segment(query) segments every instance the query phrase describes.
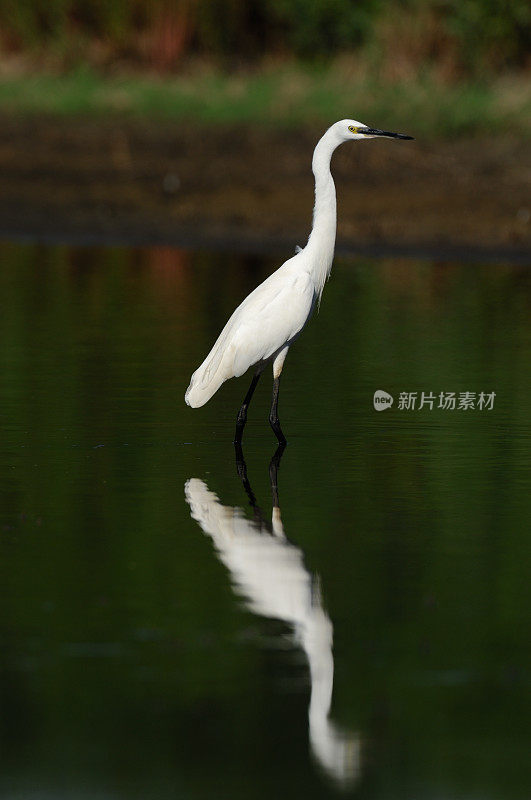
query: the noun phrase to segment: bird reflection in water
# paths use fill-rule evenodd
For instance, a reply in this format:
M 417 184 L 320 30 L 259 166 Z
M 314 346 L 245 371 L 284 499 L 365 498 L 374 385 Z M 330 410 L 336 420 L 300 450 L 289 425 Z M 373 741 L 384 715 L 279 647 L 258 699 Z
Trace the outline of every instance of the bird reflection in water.
M 342 785 L 352 785 L 358 777 L 360 766 L 360 739 L 358 734 L 346 732 L 329 718 L 332 697 L 334 665 L 332 648 L 333 626 L 324 608 L 317 576 L 312 575 L 305 566 L 303 552 L 286 538 L 279 505 L 277 475 L 285 445 L 280 445 L 271 460 L 269 470 L 273 502 L 271 523 L 265 519 L 250 485 L 241 445 L 236 443 L 236 466 L 254 513 L 254 520 L 246 518 L 241 508 L 223 505 L 202 480 L 193 477 L 185 483 L 185 494 L 192 517 L 211 538 L 218 556 L 229 571 L 234 589 L 244 600 L 247 607 L 255 614 L 284 621 L 294 629 L 294 642 L 304 650 L 309 664 L 311 687 L 309 710 L 309 738 L 314 755 L 327 774 Z

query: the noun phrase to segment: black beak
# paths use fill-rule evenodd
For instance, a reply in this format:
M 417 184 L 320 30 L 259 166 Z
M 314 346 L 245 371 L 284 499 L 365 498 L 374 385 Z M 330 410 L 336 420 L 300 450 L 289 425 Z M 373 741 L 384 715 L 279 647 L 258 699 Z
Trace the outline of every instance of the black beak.
M 412 140 L 415 138 L 408 135 L 386 131 L 378 129 L 368 128 L 364 127 L 364 128 L 359 127 L 358 130 L 359 133 L 375 136 L 381 136 L 391 138 L 406 140 Z

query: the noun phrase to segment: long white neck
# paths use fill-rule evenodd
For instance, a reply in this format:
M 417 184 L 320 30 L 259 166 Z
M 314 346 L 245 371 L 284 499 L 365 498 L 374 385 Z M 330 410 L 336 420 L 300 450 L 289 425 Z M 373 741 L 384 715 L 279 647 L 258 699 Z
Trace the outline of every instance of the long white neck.
M 312 170 L 315 177 L 315 201 L 312 230 L 305 250 L 310 258 L 309 265 L 319 299 L 322 293 L 324 285 L 330 273 L 334 254 L 337 221 L 335 185 L 330 170 L 330 163 L 332 154 L 341 141 L 333 127 L 322 136 L 314 151 L 312 163 Z

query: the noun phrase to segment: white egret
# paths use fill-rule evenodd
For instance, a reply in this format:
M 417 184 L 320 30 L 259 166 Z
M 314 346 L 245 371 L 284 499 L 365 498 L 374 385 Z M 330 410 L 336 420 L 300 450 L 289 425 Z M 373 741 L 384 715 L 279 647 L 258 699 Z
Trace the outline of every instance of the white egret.
M 381 137 L 400 139 L 413 139 L 406 135 L 370 128 L 355 120 L 346 119 L 337 122 L 329 128 L 316 145 L 313 156 L 312 168 L 315 179 L 315 201 L 312 230 L 306 245 L 246 297 L 231 316 L 205 360 L 193 374 L 185 396 L 186 403 L 195 408 L 204 405 L 227 379 L 240 376 L 251 367 L 255 368 L 253 379 L 237 417 L 235 440 L 240 443 L 247 417 L 247 410 L 262 371 L 268 362 L 272 362 L 274 383 L 269 422 L 280 444 L 286 442 L 278 416 L 278 401 L 280 376 L 289 347 L 300 335 L 321 297 L 324 285 L 330 273 L 333 259 L 336 233 L 336 199 L 335 186 L 330 170 L 331 156 L 338 146 L 347 141 Z

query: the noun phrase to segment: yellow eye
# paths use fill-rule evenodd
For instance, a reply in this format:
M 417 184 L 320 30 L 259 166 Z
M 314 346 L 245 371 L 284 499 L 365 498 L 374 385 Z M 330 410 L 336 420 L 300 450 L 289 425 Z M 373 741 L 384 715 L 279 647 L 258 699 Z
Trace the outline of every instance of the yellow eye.
M 358 130 L 359 129 L 353 126 L 349 126 L 349 131 L 353 133 L 357 133 Z

